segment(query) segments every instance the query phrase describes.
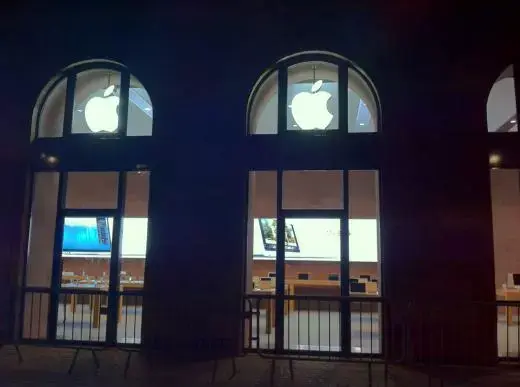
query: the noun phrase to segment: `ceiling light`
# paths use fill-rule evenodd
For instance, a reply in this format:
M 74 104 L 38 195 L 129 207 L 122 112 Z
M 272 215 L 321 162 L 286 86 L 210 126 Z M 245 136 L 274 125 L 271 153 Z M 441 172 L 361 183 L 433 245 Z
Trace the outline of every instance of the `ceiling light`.
M 143 110 L 147 111 L 151 111 L 152 109 L 149 107 L 147 107 Z
M 515 119 L 511 119 L 510 122 L 512 124 L 516 124 L 517 122 L 517 120 Z
M 360 123 L 360 126 L 364 126 L 366 124 L 364 123 Z

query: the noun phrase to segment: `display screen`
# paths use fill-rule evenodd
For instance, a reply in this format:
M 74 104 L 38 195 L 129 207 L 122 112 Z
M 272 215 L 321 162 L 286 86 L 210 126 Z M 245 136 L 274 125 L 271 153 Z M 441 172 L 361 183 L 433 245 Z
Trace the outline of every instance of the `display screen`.
M 297 219 L 291 218 L 286 220 L 285 260 L 339 261 L 341 253 L 340 219 Z M 376 219 L 349 219 L 349 261 L 364 262 L 378 262 L 378 228 Z M 276 259 L 276 231 L 276 219 L 261 218 L 254 220 L 254 232 L 253 236 L 254 250 L 254 259 Z
M 78 218 L 74 217 L 68 217 L 64 219 L 63 252 L 111 252 L 111 228 L 109 225 L 108 218 L 104 217 Z
M 103 217 L 91 217 L 87 218 L 71 217 L 66 217 L 64 221 L 63 245 L 62 252 L 64 256 L 73 257 L 95 257 L 97 256 L 106 258 L 110 257 L 113 226 L 113 218 Z M 146 256 L 148 219 L 141 217 L 132 218 L 128 217 L 122 219 L 121 258 L 140 258 L 144 259 Z
M 277 223 L 276 219 L 261 218 L 259 219 L 262 238 L 263 243 L 265 251 L 276 251 L 276 243 Z M 298 252 L 300 251 L 294 228 L 291 224 L 286 224 L 285 231 L 285 251 L 290 252 Z

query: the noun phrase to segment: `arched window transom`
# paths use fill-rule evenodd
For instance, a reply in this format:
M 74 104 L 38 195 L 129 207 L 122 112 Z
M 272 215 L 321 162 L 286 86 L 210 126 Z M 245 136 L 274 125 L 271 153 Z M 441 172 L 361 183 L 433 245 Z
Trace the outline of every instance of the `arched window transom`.
M 379 106 L 374 88 L 368 78 L 351 62 L 334 54 L 319 52 L 306 52 L 283 59 L 265 72 L 253 89 L 248 106 L 248 125 L 250 134 L 275 134 L 287 131 L 291 132 L 304 131 L 318 132 L 343 130 L 353 133 L 369 133 L 378 131 Z
M 66 137 L 70 135 L 97 135 L 114 137 L 133 136 L 152 136 L 153 118 L 153 107 L 149 94 L 141 83 L 131 74 L 125 66 L 109 61 L 88 61 L 68 67 L 58 74 L 43 90 L 33 112 L 33 138 L 49 138 Z

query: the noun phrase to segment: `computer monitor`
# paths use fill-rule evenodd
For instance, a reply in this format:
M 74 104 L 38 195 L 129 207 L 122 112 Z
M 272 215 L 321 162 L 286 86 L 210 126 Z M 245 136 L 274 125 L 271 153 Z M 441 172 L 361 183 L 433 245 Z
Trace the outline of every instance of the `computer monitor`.
M 351 281 L 350 286 L 350 292 L 353 293 L 366 293 L 366 284 L 364 283 L 352 283 Z
M 507 278 L 507 284 L 506 284 L 508 288 L 520 287 L 520 274 L 518 273 L 508 273 Z
M 260 277 L 260 281 L 271 282 L 272 280 L 272 278 L 270 277 Z
M 339 281 L 340 277 L 339 278 L 339 274 L 335 273 L 332 273 L 328 275 L 328 280 L 331 281 Z
M 276 276 L 276 273 L 274 272 L 269 272 L 268 275 L 268 277 L 273 278 L 277 277 Z
M 310 273 L 298 273 L 297 275 L 297 279 L 300 280 L 309 280 L 310 275 L 308 274 Z
M 350 278 L 349 281 L 350 284 L 354 283 L 358 283 L 359 282 L 357 278 Z

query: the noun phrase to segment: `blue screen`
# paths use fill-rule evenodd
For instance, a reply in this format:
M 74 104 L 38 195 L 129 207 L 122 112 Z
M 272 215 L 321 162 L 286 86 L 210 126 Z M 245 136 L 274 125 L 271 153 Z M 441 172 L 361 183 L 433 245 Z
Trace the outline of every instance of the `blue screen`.
M 106 217 L 78 218 L 65 218 L 64 224 L 63 243 L 63 251 L 99 252 L 110 252 L 111 248 L 111 241 L 108 220 Z

